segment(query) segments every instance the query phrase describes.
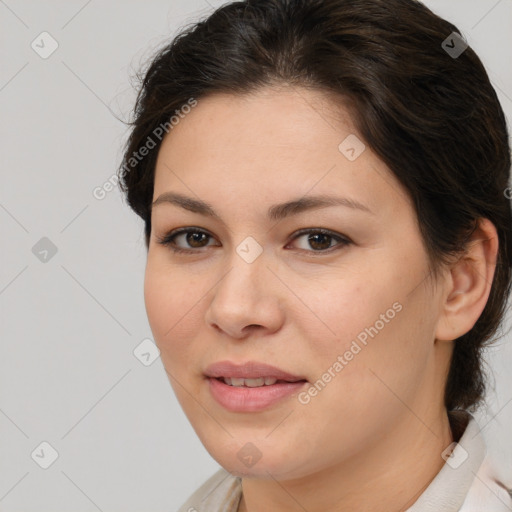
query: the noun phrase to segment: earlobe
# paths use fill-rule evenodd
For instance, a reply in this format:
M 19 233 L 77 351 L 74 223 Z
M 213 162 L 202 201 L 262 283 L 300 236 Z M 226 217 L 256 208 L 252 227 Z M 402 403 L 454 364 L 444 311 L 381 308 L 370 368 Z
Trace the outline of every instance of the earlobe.
M 475 324 L 483 311 L 489 296 L 495 271 L 498 248 L 498 236 L 494 225 L 487 219 L 480 219 L 477 227 L 471 237 L 465 253 L 450 269 L 447 284 L 448 284 L 436 332 L 436 339 L 441 340 L 454 340 L 468 332 Z

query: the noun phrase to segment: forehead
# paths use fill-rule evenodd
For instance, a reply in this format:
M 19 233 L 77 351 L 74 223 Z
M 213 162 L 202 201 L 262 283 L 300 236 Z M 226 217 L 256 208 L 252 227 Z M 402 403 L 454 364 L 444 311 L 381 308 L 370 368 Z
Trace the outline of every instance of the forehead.
M 357 132 L 349 115 L 343 107 L 320 92 L 288 87 L 261 89 L 250 94 L 234 95 L 217 93 L 199 99 L 196 107 L 186 114 L 165 138 L 162 145 L 176 148 L 186 141 L 187 149 L 201 151 L 207 144 L 210 154 L 219 152 L 229 158 L 226 152 L 240 156 L 258 152 L 259 148 L 266 148 L 279 156 L 315 153 L 319 150 L 326 151 L 330 145 L 335 154 L 342 135 Z
M 380 206 L 387 199 L 390 207 L 399 195 L 403 201 L 408 201 L 403 189 L 386 165 L 363 143 L 347 110 L 322 92 L 293 88 L 268 89 L 245 95 L 215 94 L 198 100 L 197 105 L 179 121 L 164 139 L 159 152 L 155 174 L 154 199 L 164 192 L 174 190 L 211 198 L 237 195 L 247 201 L 267 199 L 278 201 L 290 196 L 339 191 L 368 205 Z M 356 159 L 347 159 L 345 140 L 350 142 L 360 154 Z

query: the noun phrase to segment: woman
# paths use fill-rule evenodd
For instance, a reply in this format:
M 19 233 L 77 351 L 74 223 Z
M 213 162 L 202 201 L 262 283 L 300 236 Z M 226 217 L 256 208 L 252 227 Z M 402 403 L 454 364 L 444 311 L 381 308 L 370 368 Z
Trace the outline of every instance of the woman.
M 480 60 L 452 25 L 413 0 L 250 0 L 228 4 L 183 32 L 157 55 L 146 72 L 119 177 L 130 207 L 144 220 L 148 253 L 144 292 L 148 318 L 168 376 L 182 408 L 208 452 L 223 467 L 184 504 L 181 511 L 470 511 L 512 510 L 510 494 L 489 465 L 480 431 L 471 413 L 482 400 L 485 384 L 481 363 L 481 348 L 492 339 L 504 314 L 511 279 L 512 237 L 510 201 L 506 198 L 510 168 L 508 134 L 503 112 Z

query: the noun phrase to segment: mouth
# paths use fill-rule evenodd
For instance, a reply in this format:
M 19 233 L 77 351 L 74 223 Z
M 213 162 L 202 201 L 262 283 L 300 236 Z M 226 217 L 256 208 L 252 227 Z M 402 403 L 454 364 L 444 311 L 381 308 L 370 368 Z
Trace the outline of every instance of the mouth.
M 284 380 L 273 377 L 245 378 L 226 377 L 216 378 L 219 380 L 230 386 L 237 387 L 246 387 L 253 388 L 267 386 L 271 386 L 277 384 L 287 383 L 294 382 L 307 382 L 303 379 L 293 380 Z
M 255 412 L 264 410 L 299 391 L 309 382 L 302 376 L 292 374 L 281 369 L 263 363 L 253 362 L 237 365 L 228 361 L 222 361 L 209 366 L 205 372 L 205 376 L 208 380 L 210 393 L 217 402 L 226 409 L 232 412 Z
M 224 379 L 226 384 L 236 386 L 259 387 L 265 385 L 272 385 L 279 381 L 288 382 L 306 381 L 305 377 L 301 375 L 295 375 L 279 368 L 265 363 L 254 361 L 250 361 L 243 364 L 237 364 L 230 361 L 220 361 L 208 366 L 204 373 L 207 378 Z

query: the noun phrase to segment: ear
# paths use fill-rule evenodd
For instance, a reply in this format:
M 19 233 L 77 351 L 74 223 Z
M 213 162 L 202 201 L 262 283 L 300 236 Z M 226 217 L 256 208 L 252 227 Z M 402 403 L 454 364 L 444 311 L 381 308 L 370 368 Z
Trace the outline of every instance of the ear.
M 487 219 L 479 219 L 477 227 L 470 239 L 466 253 L 450 268 L 447 274 L 446 288 L 436 331 L 436 339 L 445 341 L 454 340 L 470 331 L 480 316 L 488 300 L 495 271 L 498 249 L 498 236 L 495 226 Z

